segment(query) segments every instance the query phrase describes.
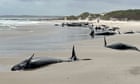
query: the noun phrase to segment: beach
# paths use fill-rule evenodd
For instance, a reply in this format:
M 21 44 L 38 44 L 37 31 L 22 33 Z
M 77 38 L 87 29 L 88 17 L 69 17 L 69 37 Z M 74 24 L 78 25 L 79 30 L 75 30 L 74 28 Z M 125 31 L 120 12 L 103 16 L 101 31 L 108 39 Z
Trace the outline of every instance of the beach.
M 0 59 L 0 83 L 3 84 L 59 84 L 139 84 L 140 82 L 140 60 L 139 62 L 140 56 L 140 52 L 135 51 L 131 50 L 125 50 L 125 51 L 109 49 L 110 48 L 105 48 L 104 45 L 103 38 L 100 38 L 94 39 L 89 36 L 90 30 L 87 28 L 81 30 L 80 28 L 73 29 L 77 31 L 76 32 L 71 29 L 59 27 L 54 27 L 50 29 L 49 25 L 47 25 L 51 23 L 44 23 L 40 24 L 23 26 L 18 26 L 19 28 L 15 30 L 11 31 L 5 31 L 0 33 L 0 38 L 1 40 L 0 45 L 5 48 L 9 48 L 9 52 L 2 49 L 1 48 Z M 26 58 L 30 56 L 31 56 L 34 52 L 36 57 L 48 57 L 46 56 L 65 59 L 70 58 L 73 44 L 74 45 L 75 45 L 76 54 L 78 58 L 82 59 L 85 58 L 89 58 L 93 60 L 84 61 L 68 62 L 55 64 L 35 70 L 27 71 L 10 71 L 11 67 Z M 131 44 L 129 45 L 137 46 L 140 50 L 140 33 L 135 33 L 137 34 L 123 34 L 112 36 L 107 37 L 107 40 L 109 44 L 121 42 L 122 43 Z M 100 21 L 100 24 L 110 25 L 108 26 L 112 27 L 116 27 L 116 26 L 120 28 L 121 33 L 132 30 L 136 32 L 140 32 L 140 22 L 136 21 Z M 48 39 L 44 39 L 46 38 L 45 37 L 55 36 L 54 37 L 56 36 L 54 35 L 59 36 L 54 39 L 56 40 L 49 39 L 51 42 L 58 41 L 55 43 L 47 45 Z M 74 33 L 72 34 L 78 37 L 75 37 L 71 36 L 68 31 L 72 32 Z M 61 37 L 62 35 L 62 39 L 56 39 L 57 38 Z M 7 45 L 7 47 L 3 46 L 2 45 L 2 44 Z M 38 42 L 38 41 L 41 41 L 40 46 Z M 35 38 L 40 38 L 40 40 L 39 40 Z M 36 43 L 32 44 L 32 41 Z M 48 49 L 47 46 L 51 46 Z M 10 49 L 14 47 L 16 49 Z M 54 48 L 58 48 L 55 51 Z M 50 24 L 54 23 L 56 22 L 50 22 L 52 23 Z M 78 35 L 76 34 L 80 35 L 80 39 Z M 10 41 L 10 45 L 9 43 L 8 41 Z M 20 46 L 23 45 L 23 47 Z M 52 24 L 51 27 L 53 26 Z M 63 35 L 65 34 L 66 36 Z

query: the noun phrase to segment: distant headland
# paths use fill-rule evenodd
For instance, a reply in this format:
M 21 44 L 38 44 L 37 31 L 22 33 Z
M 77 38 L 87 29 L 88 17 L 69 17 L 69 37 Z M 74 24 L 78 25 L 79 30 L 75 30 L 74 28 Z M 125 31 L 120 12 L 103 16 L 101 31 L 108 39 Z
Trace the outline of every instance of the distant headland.
M 99 18 L 103 20 L 111 20 L 116 21 L 114 20 L 125 21 L 129 21 L 131 20 L 140 21 L 140 9 L 129 9 L 127 10 L 117 10 L 109 12 L 103 13 L 98 13 L 84 12 L 78 15 L 74 15 L 73 13 L 73 15 L 57 16 L 49 16 L 45 15 L 47 16 L 39 15 L 41 16 L 33 15 L 0 15 L 0 21 L 1 19 L 4 20 L 2 19 L 6 20 L 10 20 L 8 19 L 13 20 L 33 20 L 42 21 L 46 20 L 44 21 L 49 20 L 65 20 L 63 19 L 67 18 L 67 20 L 79 20 L 79 19 L 83 20 L 88 18 L 88 20 L 93 20 Z

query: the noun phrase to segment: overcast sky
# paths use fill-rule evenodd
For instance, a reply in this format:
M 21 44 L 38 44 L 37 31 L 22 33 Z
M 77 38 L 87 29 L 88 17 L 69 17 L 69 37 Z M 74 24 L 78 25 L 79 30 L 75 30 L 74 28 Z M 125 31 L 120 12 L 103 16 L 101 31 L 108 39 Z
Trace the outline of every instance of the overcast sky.
M 0 0 L 0 15 L 59 15 L 57 16 L 64 15 L 77 15 L 83 12 L 87 12 L 98 13 L 108 12 L 114 10 L 132 9 L 140 9 L 140 0 Z

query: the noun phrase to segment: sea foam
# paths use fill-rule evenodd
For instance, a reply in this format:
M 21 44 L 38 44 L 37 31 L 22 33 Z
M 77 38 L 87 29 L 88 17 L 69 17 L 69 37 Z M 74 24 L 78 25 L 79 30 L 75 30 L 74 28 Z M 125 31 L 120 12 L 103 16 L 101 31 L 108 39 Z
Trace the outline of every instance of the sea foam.
M 0 28 L 1 32 L 3 30 L 12 30 L 16 29 L 16 26 L 21 26 L 25 25 L 36 24 L 41 23 L 41 21 L 31 21 L 21 20 L 23 21 L 19 20 L 0 20 Z

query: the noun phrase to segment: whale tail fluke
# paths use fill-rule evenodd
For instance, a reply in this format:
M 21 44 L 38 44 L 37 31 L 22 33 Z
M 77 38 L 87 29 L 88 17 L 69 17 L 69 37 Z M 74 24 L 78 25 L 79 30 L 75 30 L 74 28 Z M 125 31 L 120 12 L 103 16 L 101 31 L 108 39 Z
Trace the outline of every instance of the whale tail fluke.
M 78 59 L 76 55 L 75 48 L 75 46 L 73 44 L 72 55 L 70 59 L 73 61 L 77 61 Z

